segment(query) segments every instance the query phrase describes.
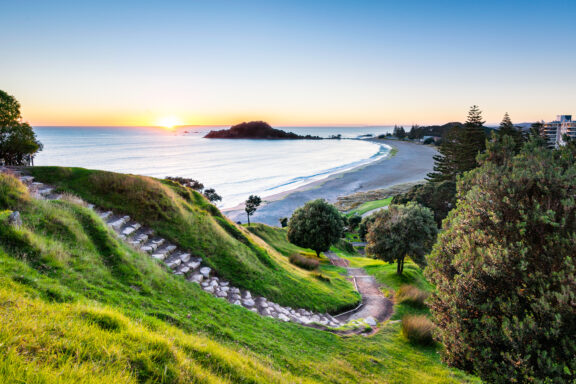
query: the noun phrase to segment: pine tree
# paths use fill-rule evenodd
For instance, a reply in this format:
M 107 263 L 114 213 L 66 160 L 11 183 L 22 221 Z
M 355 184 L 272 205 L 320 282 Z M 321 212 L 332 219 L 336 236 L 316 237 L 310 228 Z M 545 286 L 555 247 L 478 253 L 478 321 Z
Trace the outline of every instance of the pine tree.
M 445 136 L 439 150 L 440 154 L 435 156 L 434 172 L 428 174 L 428 180 L 434 182 L 448 180 L 455 180 L 457 175 L 477 167 L 476 156 L 485 150 L 486 138 L 481 112 L 478 107 L 474 105 L 470 109 L 467 120 L 463 128 L 455 126 L 450 129 Z
M 520 150 L 524 141 L 522 133 L 519 129 L 514 126 L 508 114 L 506 112 L 500 125 L 499 130 L 494 134 L 494 138 L 499 141 L 502 141 L 502 136 L 506 135 L 510 136 L 514 142 L 515 146 L 514 147 L 517 154 Z

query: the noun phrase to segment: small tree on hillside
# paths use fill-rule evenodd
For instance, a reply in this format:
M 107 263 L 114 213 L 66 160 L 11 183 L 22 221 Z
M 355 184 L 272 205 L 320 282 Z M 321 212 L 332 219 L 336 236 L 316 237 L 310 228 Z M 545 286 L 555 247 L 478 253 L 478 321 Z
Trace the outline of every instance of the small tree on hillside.
M 426 265 L 425 255 L 429 252 L 433 245 L 437 234 L 437 229 L 433 214 L 431 210 L 416 203 L 411 202 L 406 205 L 391 205 L 388 210 L 377 211 L 373 224 L 368 229 L 366 251 L 367 255 L 392 263 L 397 262 L 397 273 L 402 275 L 405 258 L 407 255 L 422 268 Z
M 248 223 L 249 227 L 250 225 L 250 216 L 252 216 L 260 205 L 262 201 L 260 197 L 255 195 L 250 195 L 248 199 L 246 200 L 245 205 L 245 211 L 247 215 Z
M 0 90 L 0 165 L 26 165 L 31 164 L 35 155 L 42 150 L 43 146 L 37 139 L 32 127 L 27 123 L 21 121 L 20 105 L 15 98 Z
M 392 200 L 392 204 L 404 204 L 413 201 L 431 209 L 433 211 L 436 224 L 440 227 L 444 218 L 446 218 L 449 212 L 455 205 L 456 183 L 451 180 L 446 180 L 441 182 L 428 182 L 424 184 L 420 184 L 413 187 L 405 193 L 394 196 Z
M 194 190 L 200 192 L 204 189 L 204 185 L 200 182 L 194 179 L 181 177 L 166 177 L 166 179 L 180 184 L 183 186 Z
M 486 382 L 547 383 L 567 383 L 576 381 L 576 208 L 576 148 L 545 149 L 537 136 L 526 144 L 518 155 L 514 157 L 510 138 L 503 143 L 491 142 L 485 156 L 479 157 L 481 167 L 467 174 L 458 184 L 458 205 L 445 222 L 445 228 L 429 258 L 427 276 L 437 288 L 431 302 L 431 310 L 438 329 L 438 336 L 444 347 L 442 351 L 444 362 L 477 374 Z
M 222 201 L 222 197 L 217 193 L 216 192 L 214 188 L 204 189 L 203 195 L 211 202 L 214 203 L 220 201 Z
M 344 225 L 339 211 L 332 205 L 322 199 L 318 199 L 307 203 L 302 207 L 295 210 L 289 222 L 288 233 L 288 240 L 292 243 L 299 246 L 312 249 L 316 252 L 318 257 L 322 251 L 326 251 L 341 238 Z

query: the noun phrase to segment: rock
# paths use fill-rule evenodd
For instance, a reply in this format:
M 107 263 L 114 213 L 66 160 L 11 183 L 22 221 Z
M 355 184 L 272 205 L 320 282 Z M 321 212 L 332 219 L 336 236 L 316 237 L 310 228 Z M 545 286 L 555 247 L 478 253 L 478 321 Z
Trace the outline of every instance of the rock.
M 188 265 L 191 269 L 195 270 L 200 266 L 200 262 L 196 261 L 191 261 L 193 262 L 189 262 Z
M 179 257 L 179 259 L 182 261 L 180 262 L 187 263 L 189 260 L 190 262 L 191 255 L 188 253 L 184 253 L 186 254 L 181 254 Z
M 22 220 L 19 211 L 15 211 L 11 213 L 8 218 L 8 223 L 11 225 L 18 227 L 22 226 Z
M 228 292 L 230 288 L 227 286 L 222 286 L 221 284 L 221 291 L 226 292 Z
M 227 281 L 221 281 L 220 285 L 224 287 L 228 286 L 229 284 L 229 282 Z
M 203 281 L 204 277 L 203 275 L 199 274 L 194 274 L 190 279 L 190 281 L 197 282 L 197 283 L 201 283 Z
M 216 294 L 217 297 L 222 298 L 226 298 L 227 296 L 226 292 L 218 291 Z
M 237 300 L 233 302 L 234 305 L 238 305 L 241 306 L 241 302 L 238 300 Z
M 247 299 L 243 300 L 243 302 L 244 306 L 251 307 L 253 307 L 255 304 L 254 300 L 250 299 Z
M 175 259 L 171 261 L 166 263 L 169 268 L 173 269 L 177 267 L 181 264 L 181 260 L 179 259 Z
M 206 286 L 205 288 L 204 286 L 204 291 L 208 292 L 209 293 L 214 293 L 214 291 L 215 291 L 213 286 Z
M 289 317 L 282 313 L 281 313 L 278 315 L 278 319 L 283 321 L 285 322 L 289 322 L 290 320 L 290 318 Z
M 377 322 L 375 318 L 371 316 L 368 317 L 364 319 L 364 321 L 367 324 L 372 327 L 377 325 Z
M 209 277 L 210 271 L 211 273 L 211 268 L 207 267 L 204 267 L 200 269 L 200 273 L 206 277 Z
M 244 296 L 245 299 L 251 299 L 252 297 L 250 292 L 249 291 L 245 291 Z
M 272 317 L 272 313 L 269 308 L 265 308 L 263 309 L 262 309 L 260 313 L 264 316 Z

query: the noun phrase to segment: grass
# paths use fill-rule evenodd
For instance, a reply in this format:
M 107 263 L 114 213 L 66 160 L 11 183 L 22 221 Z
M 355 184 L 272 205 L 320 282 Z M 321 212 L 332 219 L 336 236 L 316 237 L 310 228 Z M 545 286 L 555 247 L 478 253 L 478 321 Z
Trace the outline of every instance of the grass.
M 304 256 L 298 253 L 295 253 L 290 255 L 289 259 L 292 264 L 297 266 L 306 270 L 313 270 L 317 269 L 320 263 L 319 260 L 310 257 Z
M 402 334 L 412 343 L 420 345 L 430 345 L 434 344 L 434 339 L 433 335 L 435 327 L 431 320 L 425 315 L 407 315 L 402 320 Z
M 413 285 L 409 284 L 406 284 L 401 286 L 396 292 L 396 296 L 395 298 L 397 303 L 409 303 L 413 305 L 418 306 L 425 307 L 425 301 L 429 296 L 429 292 L 423 290 Z
M 4 214 L 0 226 L 0 382 L 21 383 L 181 383 L 188 382 L 211 383 L 439 383 L 478 382 L 475 378 L 441 364 L 435 348 L 410 345 L 402 336 L 399 324 L 390 325 L 372 337 L 346 337 L 261 317 L 249 311 L 208 295 L 197 286 L 169 273 L 156 261 L 125 246 L 91 210 L 68 201 L 32 201 L 22 209 L 23 226 L 19 229 L 6 224 Z
M 229 221 L 199 193 L 189 190 L 174 182 L 146 177 L 75 168 L 47 167 L 36 167 L 28 169 L 36 179 L 57 186 L 60 190 L 74 194 L 97 206 L 127 215 L 157 231 L 157 233 L 199 256 L 222 277 L 230 281 L 235 285 L 249 290 L 253 293 L 264 296 L 282 305 L 305 308 L 322 312 L 337 312 L 354 306 L 358 300 L 350 283 L 337 274 L 331 275 L 332 284 L 322 281 L 294 266 L 275 249 L 270 247 L 245 229 Z
M 363 203 L 363 204 L 356 208 L 348 212 L 348 215 L 352 215 L 356 214 L 358 215 L 362 215 L 372 210 L 388 206 L 391 202 L 393 197 L 387 197 L 387 198 L 379 200 L 371 201 Z

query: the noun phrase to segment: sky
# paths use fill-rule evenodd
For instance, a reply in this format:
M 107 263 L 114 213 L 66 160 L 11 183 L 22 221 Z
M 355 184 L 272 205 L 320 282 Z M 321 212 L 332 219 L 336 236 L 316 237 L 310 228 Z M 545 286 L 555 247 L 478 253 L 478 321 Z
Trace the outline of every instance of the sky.
M 34 125 L 156 125 L 162 124 L 227 125 L 249 120 L 265 120 L 274 125 L 362 125 L 431 124 L 465 120 L 470 105 L 479 105 L 489 123 L 499 122 L 506 111 L 516 123 L 552 119 L 558 114 L 576 114 L 576 1 L 462 0 L 458 1 L 266 0 L 60 1 L 0 0 L 0 88 L 20 100 L 24 119 Z

